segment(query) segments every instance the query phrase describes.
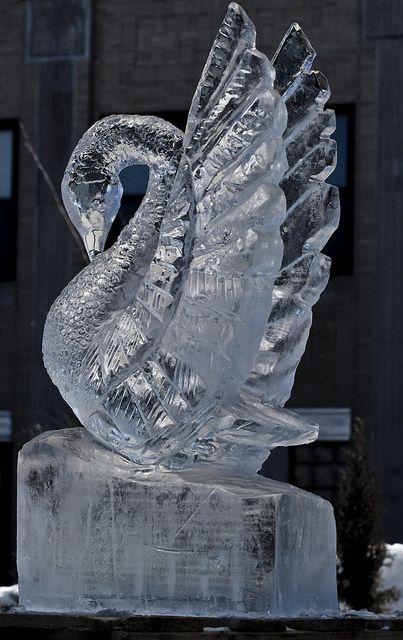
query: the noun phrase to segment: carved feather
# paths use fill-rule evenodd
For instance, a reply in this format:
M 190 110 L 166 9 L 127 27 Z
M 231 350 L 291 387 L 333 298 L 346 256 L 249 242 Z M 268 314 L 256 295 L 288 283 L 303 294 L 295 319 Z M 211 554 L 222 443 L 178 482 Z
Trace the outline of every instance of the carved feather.
M 287 215 L 281 230 L 284 247 L 283 263 L 273 290 L 273 305 L 252 374 L 247 382 L 247 388 L 258 391 L 267 401 L 281 407 L 290 396 L 296 369 L 305 348 L 312 320 L 312 308 L 329 280 L 330 260 L 320 252 L 339 223 L 339 202 L 338 189 L 324 182 L 336 166 L 336 142 L 329 137 L 335 128 L 335 116 L 333 110 L 323 110 L 330 95 L 327 79 L 319 72 L 310 70 L 315 56 L 315 51 L 298 25 L 294 23 L 285 35 L 273 59 L 276 76 L 275 86 L 282 95 L 288 109 L 288 121 L 285 138 L 289 168 L 281 183 L 287 199 Z

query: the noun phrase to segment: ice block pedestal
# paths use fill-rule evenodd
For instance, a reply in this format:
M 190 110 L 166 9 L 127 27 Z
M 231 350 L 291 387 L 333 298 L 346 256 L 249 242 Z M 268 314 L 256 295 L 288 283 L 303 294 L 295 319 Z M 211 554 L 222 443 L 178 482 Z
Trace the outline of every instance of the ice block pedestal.
M 337 609 L 336 580 L 336 540 L 332 506 L 320 498 L 291 486 L 256 476 L 231 475 L 212 464 L 180 472 L 138 472 L 135 466 L 95 442 L 85 430 L 78 428 L 44 433 L 25 445 L 19 455 L 18 484 L 18 566 L 21 604 L 29 610 L 71 611 L 91 611 L 111 609 L 149 615 L 154 614 L 232 616 L 298 615 L 301 611 Z

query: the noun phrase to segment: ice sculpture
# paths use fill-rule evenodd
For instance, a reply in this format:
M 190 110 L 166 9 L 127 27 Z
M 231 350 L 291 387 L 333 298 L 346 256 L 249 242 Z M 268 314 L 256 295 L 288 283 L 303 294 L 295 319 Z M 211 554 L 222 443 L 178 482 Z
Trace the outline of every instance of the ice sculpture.
M 329 260 L 319 253 L 338 222 L 337 189 L 323 182 L 335 166 L 335 142 L 328 137 L 334 129 L 334 112 L 322 110 L 329 95 L 326 81 L 320 73 L 309 71 L 315 53 L 297 24 L 290 28 L 272 62 L 255 49 L 255 27 L 238 6 L 232 4 L 212 49 L 193 100 L 184 137 L 175 127 L 154 117 L 111 116 L 95 124 L 82 138 L 70 159 L 63 182 L 63 198 L 70 217 L 80 233 L 93 262 L 66 287 L 49 312 L 43 342 L 45 364 L 52 379 L 81 422 L 99 439 L 138 464 L 163 464 L 171 468 L 205 460 L 239 464 L 252 456 L 255 471 L 272 447 L 308 442 L 316 437 L 316 427 L 280 409 L 289 397 L 295 370 L 304 349 L 311 319 L 311 308 L 327 281 Z M 122 189 L 118 174 L 125 166 L 138 162 L 150 165 L 150 179 L 147 194 L 139 210 L 111 249 L 102 253 L 107 234 L 119 207 Z
M 271 63 L 255 47 L 255 27 L 240 7 L 232 2 L 209 55 L 193 100 L 185 133 L 156 117 L 119 115 L 106 118 L 91 127 L 75 148 L 66 170 L 61 191 L 68 214 L 83 238 L 91 263 L 70 282 L 49 311 L 43 339 L 44 362 L 50 376 L 89 434 L 73 430 L 43 435 L 24 447 L 19 459 L 19 561 L 21 601 L 31 608 L 88 608 L 90 603 L 140 611 L 215 614 L 294 612 L 313 606 L 329 608 L 336 603 L 334 573 L 334 525 L 331 505 L 289 486 L 257 479 L 254 475 L 273 447 L 306 443 L 316 439 L 317 427 L 284 409 L 311 325 L 311 309 L 328 281 L 329 259 L 320 252 L 339 222 L 338 190 L 324 181 L 335 167 L 334 113 L 323 108 L 330 94 L 325 77 L 310 68 L 316 53 L 297 24 L 291 25 Z M 150 166 L 149 189 L 140 207 L 110 250 L 102 250 L 122 196 L 119 172 L 135 162 Z M 44 531 L 32 540 L 38 517 L 52 532 L 53 546 L 44 548 Z M 312 519 L 309 538 L 300 542 L 308 513 Z

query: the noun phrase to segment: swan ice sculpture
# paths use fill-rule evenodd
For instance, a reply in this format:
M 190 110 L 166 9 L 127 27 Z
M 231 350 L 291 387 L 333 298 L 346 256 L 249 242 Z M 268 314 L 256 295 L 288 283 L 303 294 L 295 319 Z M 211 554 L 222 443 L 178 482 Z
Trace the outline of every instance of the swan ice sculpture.
M 185 133 L 157 117 L 121 115 L 107 117 L 90 128 L 79 142 L 67 166 L 61 190 L 67 211 L 82 238 L 91 261 L 66 287 L 48 313 L 43 340 L 44 362 L 51 378 L 82 424 L 99 440 L 139 466 L 175 469 L 210 462 L 254 472 L 273 447 L 309 442 L 317 437 L 317 427 L 282 408 L 290 394 L 296 369 L 305 347 L 311 322 L 311 308 L 327 283 L 330 260 L 320 252 L 339 222 L 338 190 L 324 181 L 336 165 L 336 144 L 330 137 L 336 125 L 333 111 L 323 109 L 330 94 L 324 75 L 310 69 L 316 53 L 297 24 L 290 27 L 271 62 L 255 48 L 255 27 L 240 7 L 232 2 L 209 55 L 193 100 Z M 122 190 L 118 172 L 134 163 L 148 164 L 150 172 L 148 188 L 142 204 L 112 247 L 104 252 L 105 239 L 119 208 Z
M 98 445 L 84 428 L 44 432 L 25 445 L 19 455 L 18 486 L 18 563 L 20 602 L 26 609 L 91 613 L 104 609 L 145 615 L 240 616 L 297 616 L 308 609 L 317 611 L 336 610 L 336 534 L 332 506 L 319 497 L 254 474 L 273 447 L 308 442 L 317 436 L 317 428 L 283 408 L 310 330 L 311 310 L 328 280 L 329 259 L 319 253 L 338 223 L 338 190 L 324 182 L 335 166 L 334 113 L 323 108 L 330 92 L 323 75 L 310 69 L 315 53 L 298 25 L 292 25 L 271 62 L 255 49 L 255 28 L 238 4 L 231 4 L 211 51 L 192 104 L 185 133 L 155 117 L 119 115 L 100 120 L 82 137 L 70 160 L 61 186 L 66 209 L 82 238 L 91 261 L 66 287 L 48 313 L 43 342 L 44 360 L 50 376 L 83 425 L 105 446 Z M 144 200 L 111 249 L 102 250 L 123 193 L 118 172 L 137 161 L 150 167 L 150 179 Z

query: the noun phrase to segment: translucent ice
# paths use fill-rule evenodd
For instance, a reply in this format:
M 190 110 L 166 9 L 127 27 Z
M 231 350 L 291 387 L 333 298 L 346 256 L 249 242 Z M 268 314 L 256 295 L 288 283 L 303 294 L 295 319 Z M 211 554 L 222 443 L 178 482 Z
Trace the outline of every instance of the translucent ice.
M 44 362 L 51 377 L 84 426 L 101 441 L 138 465 L 177 468 L 212 462 L 255 472 L 272 447 L 312 441 L 317 436 L 317 427 L 281 408 L 291 392 L 295 371 L 305 347 L 311 321 L 311 310 L 328 279 L 329 261 L 320 251 L 338 222 L 338 191 L 324 182 L 335 166 L 335 144 L 329 137 L 334 128 L 334 113 L 322 109 L 330 93 L 324 76 L 310 69 L 315 53 L 297 24 L 290 27 L 271 64 L 255 47 L 255 28 L 241 8 L 232 2 L 216 38 L 192 102 L 185 134 L 156 117 L 114 115 L 95 124 L 82 138 L 70 159 L 63 182 L 63 197 L 68 213 L 81 235 L 92 262 L 67 286 L 49 311 L 43 340 Z M 105 239 L 119 207 L 122 190 L 118 172 L 137 161 L 150 167 L 149 188 L 141 206 L 110 250 L 103 251 Z
M 25 445 L 20 454 L 18 480 L 18 562 L 21 603 L 30 610 L 89 611 L 113 609 L 144 614 L 231 616 L 297 615 L 304 610 L 337 610 L 335 536 L 334 516 L 330 503 L 290 486 L 262 478 L 228 473 L 218 465 L 202 470 L 133 472 L 133 464 L 102 446 L 95 446 L 92 437 L 83 428 L 44 433 Z
M 82 138 L 68 163 L 62 188 L 65 205 L 84 242 L 91 262 L 64 290 L 48 313 L 43 342 L 44 361 L 51 377 L 86 429 L 67 429 L 38 436 L 20 451 L 18 478 L 18 563 L 21 604 L 29 609 L 67 611 L 114 609 L 147 614 L 234 616 L 298 615 L 302 610 L 336 610 L 335 530 L 332 506 L 314 495 L 257 476 L 255 472 L 272 447 L 310 442 L 317 436 L 317 427 L 284 409 L 309 332 L 312 308 L 328 280 L 329 260 L 320 252 L 338 222 L 338 190 L 324 182 L 335 164 L 334 113 L 322 109 L 330 93 L 325 78 L 310 69 L 315 53 L 297 24 L 289 29 L 271 63 L 255 47 L 255 28 L 241 8 L 232 2 L 211 50 L 191 107 L 185 133 L 156 117 L 116 115 L 97 122 Z M 119 172 L 137 161 L 150 167 L 150 180 L 144 201 L 110 250 L 102 250 L 122 196 Z

